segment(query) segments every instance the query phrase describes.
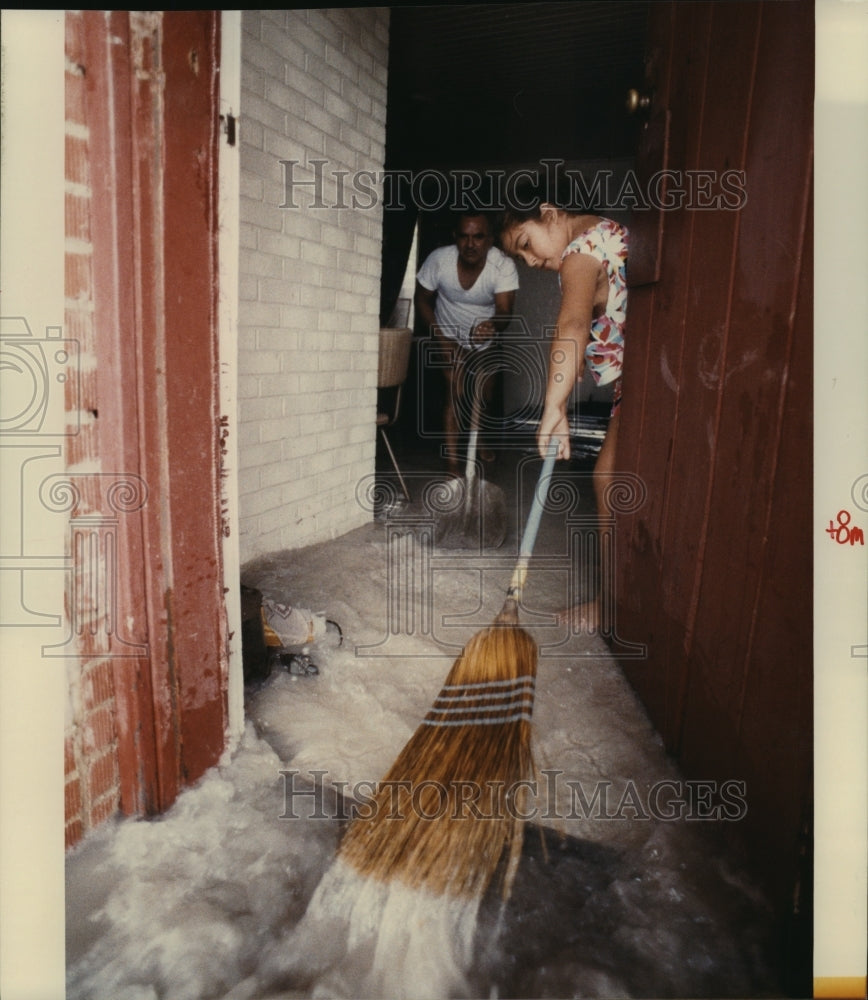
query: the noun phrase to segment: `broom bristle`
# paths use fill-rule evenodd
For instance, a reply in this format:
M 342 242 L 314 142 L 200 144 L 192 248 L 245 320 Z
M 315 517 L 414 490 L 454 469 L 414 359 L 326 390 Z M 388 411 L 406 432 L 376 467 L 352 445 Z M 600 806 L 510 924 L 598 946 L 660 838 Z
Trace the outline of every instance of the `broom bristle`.
M 537 662 L 537 645 L 517 623 L 517 603 L 509 599 L 494 624 L 473 637 L 453 665 L 434 704 L 379 785 L 375 797 L 365 802 L 347 829 L 338 854 L 361 874 L 383 881 L 394 879 L 434 893 L 468 897 L 481 896 L 502 864 L 504 897 L 509 893 L 521 851 L 527 782 L 532 777 L 531 722 Z

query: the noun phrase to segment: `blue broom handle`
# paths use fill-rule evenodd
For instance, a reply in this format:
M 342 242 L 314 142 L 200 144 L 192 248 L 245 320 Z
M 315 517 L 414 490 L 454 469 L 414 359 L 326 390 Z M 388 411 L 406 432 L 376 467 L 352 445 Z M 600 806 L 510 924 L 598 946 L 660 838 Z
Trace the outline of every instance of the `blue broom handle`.
M 558 438 L 551 438 L 548 452 L 544 460 L 521 542 L 519 553 L 520 558 L 529 559 L 534 547 L 548 493 L 559 444 Z
M 548 451 L 545 457 L 520 545 L 518 562 L 515 569 L 509 591 L 510 597 L 521 593 L 528 564 L 534 547 L 548 493 L 559 444 L 559 438 L 551 438 Z

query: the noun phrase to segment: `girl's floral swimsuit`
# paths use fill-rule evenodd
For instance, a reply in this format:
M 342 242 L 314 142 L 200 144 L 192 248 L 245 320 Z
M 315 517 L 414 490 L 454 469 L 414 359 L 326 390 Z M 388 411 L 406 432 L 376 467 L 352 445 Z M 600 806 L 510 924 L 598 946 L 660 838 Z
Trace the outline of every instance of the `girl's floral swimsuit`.
M 592 321 L 589 342 L 585 352 L 586 363 L 597 385 L 604 385 L 614 382 L 613 415 L 620 402 L 627 300 L 626 269 L 628 246 L 628 232 L 625 227 L 609 219 L 601 219 L 599 223 L 576 237 L 565 249 L 561 260 L 573 253 L 588 253 L 604 266 L 609 284 L 609 293 L 605 311 Z

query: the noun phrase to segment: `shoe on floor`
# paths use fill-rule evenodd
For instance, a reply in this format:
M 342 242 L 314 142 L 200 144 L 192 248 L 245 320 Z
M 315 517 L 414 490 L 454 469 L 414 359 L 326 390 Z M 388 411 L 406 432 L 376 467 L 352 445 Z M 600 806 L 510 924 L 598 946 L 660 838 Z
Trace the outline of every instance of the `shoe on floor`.
M 280 647 L 302 647 L 317 643 L 329 646 L 339 646 L 342 641 L 342 632 L 337 623 L 311 611 L 264 598 L 262 602 L 262 613 L 265 626 L 276 638 Z

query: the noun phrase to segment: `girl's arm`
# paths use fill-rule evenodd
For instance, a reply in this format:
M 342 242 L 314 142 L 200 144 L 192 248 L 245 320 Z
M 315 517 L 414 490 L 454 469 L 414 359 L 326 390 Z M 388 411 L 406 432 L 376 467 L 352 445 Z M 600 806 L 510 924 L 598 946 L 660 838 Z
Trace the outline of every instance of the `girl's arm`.
M 562 299 L 556 328 L 551 345 L 545 403 L 537 437 L 540 454 L 546 455 L 550 438 L 555 435 L 560 439 L 558 458 L 568 459 L 570 455 L 569 429 L 567 405 L 576 383 L 583 373 L 585 352 L 590 336 L 590 329 L 602 266 L 593 258 L 585 254 L 572 253 L 563 261 L 560 271 Z

